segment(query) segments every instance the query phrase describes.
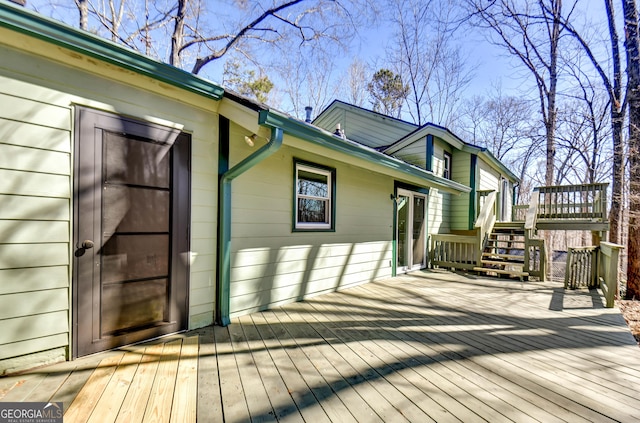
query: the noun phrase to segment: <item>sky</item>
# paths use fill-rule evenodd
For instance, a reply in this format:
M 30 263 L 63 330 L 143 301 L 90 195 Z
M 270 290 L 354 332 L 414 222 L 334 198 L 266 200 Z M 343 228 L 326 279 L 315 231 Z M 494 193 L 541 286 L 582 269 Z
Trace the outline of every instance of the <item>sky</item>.
M 504 53 L 504 49 L 489 43 L 481 32 L 466 28 L 460 42 L 471 64 L 475 67 L 472 80 L 465 90 L 465 97 L 488 94 L 492 86 L 500 85 L 503 92 L 518 95 L 531 91 L 531 79 L 527 73 L 518 70 L 516 61 Z M 345 55 L 339 55 L 332 61 L 335 68 L 334 75 L 344 74 L 354 57 L 358 57 L 366 63 L 376 66 L 384 62 L 385 51 L 392 34 L 390 25 L 384 21 L 384 15 L 376 26 L 362 28 L 360 35 L 350 46 L 351 52 Z M 27 8 L 41 10 L 45 14 L 77 26 L 77 11 L 72 0 L 27 0 Z M 578 11 L 586 18 L 601 21 L 605 18 L 602 0 L 578 0 Z M 209 0 L 207 4 L 211 9 L 216 11 L 216 20 L 227 14 L 232 17 L 236 13 L 231 6 L 234 0 Z M 221 82 L 222 64 L 208 65 L 201 75 L 219 83 Z M 274 81 L 278 85 L 277 77 L 269 75 Z M 280 97 L 277 102 L 287 101 L 284 97 Z M 58 5 L 53 12 L 51 4 Z M 282 108 L 287 109 L 286 104 Z

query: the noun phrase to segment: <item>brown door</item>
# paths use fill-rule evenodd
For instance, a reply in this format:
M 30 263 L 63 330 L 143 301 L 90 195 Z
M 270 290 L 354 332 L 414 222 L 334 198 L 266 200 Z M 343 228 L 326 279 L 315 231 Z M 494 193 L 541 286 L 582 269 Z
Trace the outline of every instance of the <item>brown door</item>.
M 74 231 L 75 253 L 73 289 L 74 357 L 81 356 L 186 329 L 187 300 L 189 264 L 190 178 L 189 166 L 190 137 L 176 130 L 79 107 L 76 116 L 76 134 L 74 196 Z

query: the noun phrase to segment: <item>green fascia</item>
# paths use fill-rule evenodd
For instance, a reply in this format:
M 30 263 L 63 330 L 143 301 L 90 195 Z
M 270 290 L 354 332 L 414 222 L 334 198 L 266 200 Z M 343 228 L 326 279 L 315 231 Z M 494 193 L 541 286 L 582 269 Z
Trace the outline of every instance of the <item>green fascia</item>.
M 77 29 L 58 21 L 53 20 L 6 1 L 0 1 L 0 26 L 44 41 L 123 68 L 171 85 L 218 101 L 223 97 L 224 89 L 217 85 L 178 68 L 155 60 L 129 49 L 85 31 Z
M 481 157 L 491 164 L 495 168 L 499 170 L 514 182 L 520 182 L 520 179 L 511 171 L 486 148 L 473 146 L 469 145 L 465 145 L 461 150 L 471 154 L 475 154 Z
M 470 188 L 457 182 L 442 178 L 424 169 L 406 163 L 398 159 L 348 140 L 343 139 L 319 128 L 272 110 L 261 110 L 259 116 L 259 123 L 263 125 L 282 128 L 285 133 L 327 148 L 359 158 L 378 165 L 429 181 L 427 185 L 456 194 L 470 192 Z
M 231 259 L 231 219 L 232 209 L 231 182 L 236 178 L 262 161 L 274 153 L 281 147 L 283 138 L 283 129 L 276 127 L 271 127 L 271 137 L 268 143 L 224 173 L 221 177 L 220 182 L 220 202 L 219 243 L 218 247 L 219 259 L 218 277 L 219 279 L 217 320 L 220 325 L 225 326 L 230 325 L 230 281 Z

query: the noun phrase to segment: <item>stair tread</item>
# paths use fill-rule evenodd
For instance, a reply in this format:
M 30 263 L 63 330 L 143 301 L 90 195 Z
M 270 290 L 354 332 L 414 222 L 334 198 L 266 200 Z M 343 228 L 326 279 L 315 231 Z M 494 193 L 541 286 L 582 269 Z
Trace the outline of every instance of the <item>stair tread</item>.
M 482 255 L 484 257 L 505 258 L 503 259 L 524 259 L 524 255 L 504 254 L 487 252 L 483 252 Z
M 524 262 L 505 261 L 495 260 L 487 260 L 483 259 L 482 258 L 481 263 L 486 264 L 505 265 L 524 266 Z
M 492 272 L 500 274 L 506 274 L 514 276 L 529 276 L 528 272 L 509 271 L 507 270 L 497 269 L 478 267 L 474 267 L 473 269 L 474 271 L 483 272 Z

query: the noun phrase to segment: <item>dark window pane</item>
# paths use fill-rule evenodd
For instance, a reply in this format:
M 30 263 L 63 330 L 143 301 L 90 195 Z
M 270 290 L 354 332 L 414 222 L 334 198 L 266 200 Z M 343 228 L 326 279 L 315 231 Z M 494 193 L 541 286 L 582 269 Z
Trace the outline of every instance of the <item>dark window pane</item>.
M 169 188 L 170 180 L 170 145 L 142 141 L 128 138 L 122 135 L 106 132 L 104 136 L 104 142 L 105 182 L 112 184 L 127 184 L 148 186 L 152 187 Z
M 108 235 L 117 232 L 169 232 L 170 192 L 164 190 L 137 188 L 131 188 L 120 185 L 104 185 L 103 196 L 103 232 Z
M 298 170 L 298 194 L 302 195 L 320 197 L 328 197 L 328 176 L 314 173 L 302 170 Z
M 299 198 L 298 201 L 298 222 L 305 223 L 328 223 L 327 212 L 327 205 L 328 201 L 311 199 Z
M 167 309 L 167 279 L 158 279 L 142 281 L 104 285 L 102 296 L 102 334 L 113 334 L 127 329 L 161 323 L 165 320 Z
M 169 242 L 169 235 L 114 235 L 106 239 L 102 251 L 102 269 L 103 283 L 117 282 L 121 281 L 157 277 L 164 277 L 168 275 Z

